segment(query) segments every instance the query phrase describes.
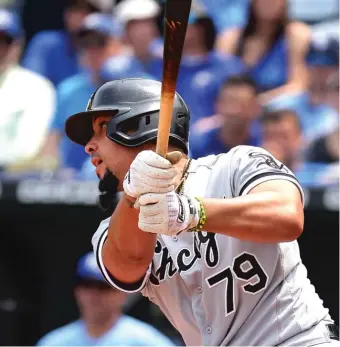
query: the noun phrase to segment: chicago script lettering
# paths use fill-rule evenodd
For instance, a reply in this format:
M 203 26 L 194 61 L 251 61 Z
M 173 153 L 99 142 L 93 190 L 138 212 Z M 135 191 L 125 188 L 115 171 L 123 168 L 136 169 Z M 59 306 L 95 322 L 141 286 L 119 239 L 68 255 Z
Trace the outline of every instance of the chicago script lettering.
M 204 259 L 207 266 L 212 268 L 218 264 L 219 258 L 219 252 L 215 233 L 199 232 L 194 234 L 193 243 L 193 250 L 186 248 L 181 249 L 176 258 L 176 264 L 171 256 L 167 247 L 163 247 L 159 241 L 157 241 L 155 249 L 155 254 L 161 254 L 160 266 L 155 271 L 154 262 L 153 264 L 150 279 L 151 283 L 157 285 L 167 277 L 172 278 L 177 271 L 179 273 L 189 271 L 194 265 L 198 259 L 202 259 L 201 248 L 202 245 L 206 245 L 205 250 Z

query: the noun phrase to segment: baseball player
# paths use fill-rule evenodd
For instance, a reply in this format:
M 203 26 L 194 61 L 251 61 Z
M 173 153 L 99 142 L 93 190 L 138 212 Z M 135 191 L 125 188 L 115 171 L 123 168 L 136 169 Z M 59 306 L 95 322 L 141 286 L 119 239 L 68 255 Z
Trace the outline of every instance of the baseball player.
M 109 82 L 100 87 L 91 97 L 85 112 L 73 115 L 66 122 L 66 134 L 75 142 L 84 146 L 91 159 L 100 180 L 100 187 L 106 207 L 110 208 L 109 196 L 116 190 L 124 192 L 112 216 L 101 223 L 92 241 L 99 266 L 108 283 L 125 292 L 141 292 L 159 307 L 182 336 L 187 345 L 264 345 L 311 346 L 325 343 L 339 345 L 338 330 L 307 277 L 306 269 L 301 261 L 297 240 L 303 229 L 303 191 L 292 172 L 262 148 L 239 146 L 226 153 L 193 160 L 188 157 L 189 112 L 182 98 L 175 94 L 169 149 L 170 153 L 165 159 L 154 152 L 157 133 L 161 86 L 159 82 L 141 79 L 124 79 Z M 181 158 L 177 155 L 173 151 L 181 151 Z

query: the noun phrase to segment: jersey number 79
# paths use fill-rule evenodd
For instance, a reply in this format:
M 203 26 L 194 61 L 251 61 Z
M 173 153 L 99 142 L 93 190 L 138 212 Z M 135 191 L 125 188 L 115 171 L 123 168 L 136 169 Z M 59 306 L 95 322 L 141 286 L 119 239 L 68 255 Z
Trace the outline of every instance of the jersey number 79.
M 206 279 L 209 288 L 213 287 L 226 280 L 226 291 L 225 314 L 227 316 L 231 314 L 235 311 L 234 282 L 234 277 L 242 281 L 246 281 L 248 282 L 241 286 L 244 292 L 254 295 L 263 290 L 266 286 L 268 281 L 268 277 L 254 255 L 249 253 L 244 252 L 234 258 L 232 267 L 229 266 L 221 271 Z M 256 281 L 251 281 L 252 279 L 256 279 Z

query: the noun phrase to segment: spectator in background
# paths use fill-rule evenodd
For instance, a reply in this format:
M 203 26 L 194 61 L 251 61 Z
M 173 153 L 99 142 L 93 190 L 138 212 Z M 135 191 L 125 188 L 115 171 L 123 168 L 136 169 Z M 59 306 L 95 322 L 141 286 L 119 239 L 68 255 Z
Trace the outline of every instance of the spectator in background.
M 309 142 L 319 137 L 326 135 L 332 132 L 338 126 L 339 112 L 339 76 L 338 65 L 328 66 L 320 66 L 316 65 L 310 67 L 310 80 L 311 80 L 308 98 L 306 105 L 302 105 L 301 109 L 298 109 L 299 114 L 304 126 L 304 133 Z
M 287 0 L 253 0 L 250 6 L 248 22 L 244 29 L 237 28 L 228 30 L 222 35 L 217 44 L 217 49 L 222 52 L 238 56 L 246 66 L 249 72 L 257 84 L 261 92 L 259 96 L 262 104 L 266 104 L 270 100 L 282 94 L 302 92 L 308 88 L 308 73 L 306 63 L 306 57 L 308 52 L 311 36 L 308 26 L 299 22 L 289 22 L 287 18 Z
M 321 163 L 326 163 L 330 164 L 339 162 L 339 126 L 334 129 L 331 133 L 316 140 L 312 143 L 309 149 L 306 157 L 308 161 L 312 162 Z
M 112 0 L 67 0 L 68 4 L 64 13 L 64 20 L 65 30 L 55 30 L 38 32 L 28 44 L 22 63 L 23 66 L 30 70 L 38 73 L 49 79 L 53 83 L 57 85 L 65 79 L 78 73 L 81 69 L 78 58 L 76 43 L 77 33 L 81 25 L 84 18 L 90 13 L 106 11 L 112 10 Z
M 262 142 L 261 147 L 265 149 L 285 165 L 290 168 L 293 172 L 297 170 L 302 160 L 303 138 L 301 124 L 298 116 L 293 110 L 279 110 L 281 111 L 265 112 L 260 118 L 260 122 L 262 126 Z
M 286 109 L 292 109 L 298 114 L 302 127 L 303 134 L 305 142 L 305 146 L 309 146 L 311 142 L 330 133 L 338 126 L 339 112 L 339 78 L 338 65 L 324 65 L 324 59 L 318 62 L 314 61 L 314 65 L 309 67 L 310 84 L 308 92 L 303 93 L 299 93 L 295 95 L 283 95 L 277 98 L 266 105 L 267 109 L 272 111 Z
M 267 112 L 260 119 L 263 129 L 263 142 L 261 146 L 268 151 L 293 171 L 301 184 L 308 186 L 326 184 L 338 183 L 339 179 L 339 174 L 338 165 L 333 169 L 327 162 L 335 162 L 339 160 L 338 130 L 331 135 L 327 136 L 323 141 L 318 142 L 314 148 L 306 155 L 306 151 L 304 151 L 304 140 L 301 126 L 299 118 L 295 112 L 291 110 L 279 110 L 281 111 Z
M 23 44 L 24 35 L 19 18 L 15 14 L 3 9 L 0 12 L 0 73 L 1 77 L 0 92 L 0 145 L 2 149 L 0 156 L 0 166 L 10 168 L 21 165 L 34 157 L 37 153 L 46 135 L 49 123 L 52 117 L 55 104 L 55 90 L 52 84 L 48 80 L 37 74 L 20 67 L 18 62 Z
M 157 24 L 157 19 L 161 9 L 159 4 L 154 0 L 124 0 L 115 6 L 114 11 L 114 16 L 121 22 L 124 27 L 124 40 L 126 44 L 132 46 L 136 56 L 144 65 L 147 65 L 151 57 L 150 49 L 149 48 L 152 42 L 160 37 L 160 33 Z
M 215 25 L 216 29 L 219 34 L 230 28 L 238 28 L 242 27 L 246 25 L 247 17 L 247 13 L 250 0 L 193 0 L 193 6 L 199 6 L 204 7 L 206 11 L 212 19 Z M 162 3 L 165 3 L 165 0 L 162 0 Z
M 41 153 L 41 157 L 49 156 L 53 156 L 57 158 L 61 155 L 60 162 L 60 166 L 79 170 L 84 162 L 88 158 L 82 147 L 71 142 L 64 134 L 64 127 L 65 119 L 71 114 L 83 111 L 86 107 L 90 95 L 104 82 L 101 74 L 104 64 L 109 57 L 123 58 L 131 54 L 121 42 L 122 29 L 118 22 L 113 20 L 111 15 L 95 13 L 85 18 L 81 27 L 77 34 L 77 43 L 79 47 L 81 61 L 85 71 L 67 79 L 58 86 L 58 103 L 56 112 L 50 128 L 50 132 Z M 121 71 L 122 77 L 124 76 L 124 71 Z
M 212 114 L 218 91 L 226 78 L 232 74 L 237 74 L 242 71 L 243 65 L 238 59 L 224 55 L 219 54 L 213 50 L 216 34 L 212 19 L 208 16 L 203 7 L 194 6 L 193 2 L 183 49 L 181 64 L 177 84 L 177 90 L 183 98 L 190 109 L 192 122 Z M 147 70 L 155 79 L 161 80 L 163 71 L 163 40 L 157 40 L 151 46 L 153 57 Z
M 219 34 L 223 34 L 224 31 L 233 28 L 243 28 L 246 24 L 247 18 L 247 14 L 250 0 L 193 0 L 195 1 L 199 1 L 206 6 L 207 11 L 213 20 L 215 24 L 217 30 Z
M 243 76 L 236 76 L 228 78 L 221 89 L 216 104 L 216 113 L 218 114 L 213 117 L 201 120 L 194 124 L 192 133 L 190 137 L 190 150 L 193 158 L 203 157 L 212 154 L 226 153 L 232 148 L 239 145 L 246 145 L 257 146 L 260 142 L 260 135 L 257 120 L 260 108 L 257 103 L 256 91 L 256 87 L 254 83 L 250 78 Z
M 122 309 L 127 297 L 126 294 L 109 286 L 105 281 L 97 265 L 94 254 L 91 252 L 82 257 L 77 263 L 76 283 L 74 294 L 76 301 L 80 311 L 80 319 L 50 332 L 38 341 L 38 346 L 169 346 L 174 345 L 169 339 L 151 326 L 143 322 L 123 314 Z

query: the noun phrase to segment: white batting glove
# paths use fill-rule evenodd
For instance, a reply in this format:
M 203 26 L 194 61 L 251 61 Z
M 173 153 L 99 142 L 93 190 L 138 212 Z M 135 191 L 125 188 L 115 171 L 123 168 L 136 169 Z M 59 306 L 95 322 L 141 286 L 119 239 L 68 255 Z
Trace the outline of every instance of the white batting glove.
M 143 194 L 148 193 L 166 193 L 175 190 L 175 184 L 174 180 L 177 174 L 177 170 L 172 165 L 169 160 L 164 158 L 149 149 L 148 151 L 143 151 L 138 154 L 132 163 L 123 183 L 123 187 L 126 194 L 133 198 L 137 198 Z
M 196 227 L 199 221 L 199 212 L 200 206 L 196 199 L 184 195 L 180 195 L 174 192 L 170 192 L 165 194 L 144 194 L 139 199 L 140 208 L 138 226 L 142 231 L 167 235 L 175 235 L 183 231 Z

